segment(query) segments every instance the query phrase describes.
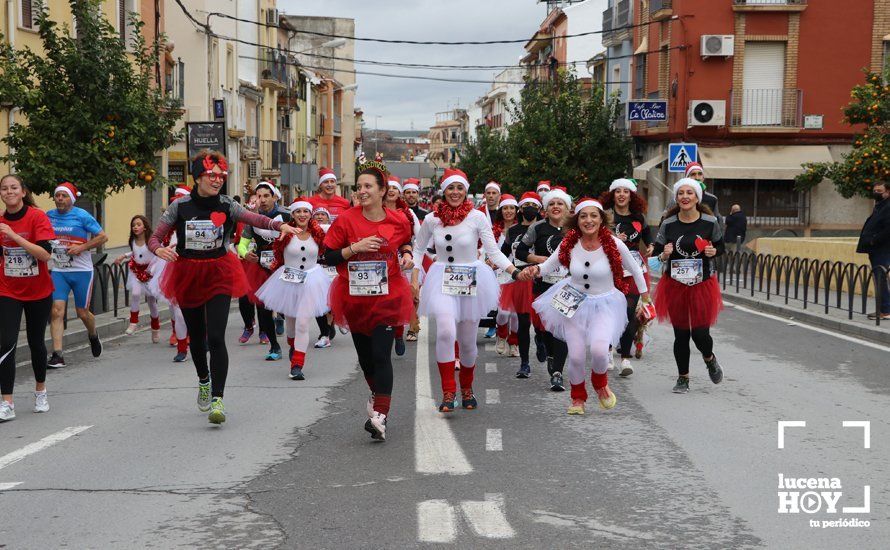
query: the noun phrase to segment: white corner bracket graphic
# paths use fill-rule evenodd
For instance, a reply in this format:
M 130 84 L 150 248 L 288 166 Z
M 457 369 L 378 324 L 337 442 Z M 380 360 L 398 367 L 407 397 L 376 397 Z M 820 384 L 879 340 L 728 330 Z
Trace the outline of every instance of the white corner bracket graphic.
M 783 421 L 779 420 L 777 424 L 778 424 L 778 449 L 784 449 L 785 445 L 785 428 L 790 427 L 806 427 L 806 421 Z
M 870 449 L 870 421 L 842 421 L 843 428 L 853 427 L 862 428 L 863 430 L 863 449 Z
M 850 507 L 846 506 L 842 508 L 842 514 L 870 514 L 870 486 L 866 484 L 863 488 L 863 501 L 864 503 L 862 507 Z

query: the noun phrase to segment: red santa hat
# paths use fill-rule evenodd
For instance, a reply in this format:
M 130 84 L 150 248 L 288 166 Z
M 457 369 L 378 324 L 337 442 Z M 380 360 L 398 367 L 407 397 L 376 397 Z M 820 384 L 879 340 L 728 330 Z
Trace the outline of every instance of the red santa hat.
M 387 183 L 389 187 L 394 187 L 398 189 L 401 194 L 403 189 L 400 178 L 392 174 L 389 174 Z
M 686 165 L 685 172 L 685 178 L 689 178 L 691 173 L 695 171 L 700 171 L 704 174 L 703 168 L 701 164 L 697 162 L 691 162 Z
M 288 206 L 288 210 L 292 213 L 298 209 L 305 209 L 309 211 L 309 212 L 313 212 L 313 208 L 311 204 L 302 197 L 298 197 Z
M 404 180 L 402 188 L 403 192 L 412 189 L 416 191 L 420 191 L 420 180 L 415 178 L 408 178 Z
M 632 192 L 637 192 L 637 185 L 633 180 L 624 178 L 619 178 L 612 182 L 609 188 L 609 192 L 616 190 L 614 189 L 622 188 L 627 189 Z
M 81 194 L 73 183 L 67 182 L 63 182 L 56 187 L 54 191 L 54 195 L 60 192 L 63 192 L 69 195 L 73 202 L 77 200 L 77 198 L 81 196 Z
M 326 181 L 331 180 L 335 181 L 338 179 L 334 171 L 329 168 L 323 167 L 319 169 L 319 175 L 318 184 L 319 186 Z
M 527 191 L 522 195 L 518 204 L 521 208 L 526 204 L 531 204 L 539 208 L 543 206 L 540 197 L 537 192 L 531 191 Z
M 467 176 L 463 171 L 456 169 L 446 168 L 440 182 L 440 189 L 444 192 L 452 183 L 459 183 L 464 187 L 465 191 L 469 191 L 469 184 Z
M 486 191 L 491 188 L 496 190 L 499 194 L 501 192 L 501 188 L 500 184 L 494 181 L 489 181 L 485 186 L 484 190 Z
M 600 210 L 604 210 L 602 204 L 597 200 L 590 198 L 581 198 L 574 209 L 574 214 L 578 215 L 581 210 L 587 207 L 593 206 Z
M 510 194 L 502 194 L 500 198 L 499 208 L 506 206 L 513 206 L 518 208 L 518 203 L 514 196 Z
M 313 216 L 319 213 L 322 213 L 326 215 L 330 220 L 331 216 L 330 211 L 323 207 L 316 207 L 312 212 Z
M 176 197 L 185 196 L 190 195 L 192 190 L 190 186 L 184 185 L 178 185 L 175 190 L 174 195 Z
M 562 199 L 570 210 L 572 207 L 572 199 L 565 187 L 555 186 L 543 197 L 543 205 L 545 209 L 553 199 Z
M 255 186 L 256 191 L 262 187 L 268 188 L 272 194 L 279 200 L 283 197 L 279 189 L 272 182 L 268 181 L 261 181 Z
M 550 190 L 551 188 L 551 183 L 549 180 L 545 180 L 539 182 L 536 188 L 537 193 L 542 194 L 542 189 L 546 192 Z

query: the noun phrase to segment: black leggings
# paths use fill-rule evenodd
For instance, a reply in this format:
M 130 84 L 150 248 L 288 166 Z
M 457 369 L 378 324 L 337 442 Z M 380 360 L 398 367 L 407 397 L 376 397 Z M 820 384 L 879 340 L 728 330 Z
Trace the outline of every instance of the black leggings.
M 542 335 L 546 344 L 548 356 L 552 361 L 548 367 L 548 371 L 551 375 L 556 372 L 562 373 L 568 354 L 567 343 L 557 338 L 548 331 L 544 331 Z
M 530 336 L 531 324 L 530 314 L 526 313 L 524 314 L 518 314 L 518 344 L 521 362 L 522 363 L 529 363 Z
M 632 348 L 636 333 L 639 327 L 639 322 L 636 315 L 636 309 L 641 296 L 637 294 L 630 294 L 626 296 L 627 300 L 627 313 L 628 323 L 620 339 L 619 352 L 622 358 L 630 358 L 632 354 Z
M 277 340 L 274 318 L 274 313 L 262 306 L 258 305 L 256 307 L 260 331 L 266 335 L 270 344 L 270 349 L 281 349 Z
M 47 352 L 45 344 L 45 336 L 52 306 L 52 295 L 43 299 L 32 301 L 22 301 L 8 297 L 0 297 L 0 355 L 3 359 L 0 363 L 0 394 L 7 395 L 13 394 L 16 363 L 16 349 L 22 314 L 25 314 L 27 340 L 31 355 L 32 366 L 36 383 L 44 383 L 47 369 Z
M 212 384 L 211 393 L 213 397 L 223 397 L 228 369 L 228 356 L 225 340 L 225 335 L 231 302 L 231 296 L 220 294 L 211 298 L 202 306 L 191 308 L 182 308 L 182 312 L 190 338 L 190 348 L 193 360 L 199 380 L 204 381 L 210 376 Z M 205 349 L 205 335 L 210 354 L 210 368 L 208 371 L 207 356 L 207 349 Z
M 315 318 L 320 332 L 319 333 L 320 337 L 325 336 L 330 337 L 332 327 L 328 322 L 326 314 Z
M 254 326 L 255 322 L 255 311 L 254 304 L 245 296 L 240 298 L 239 299 L 239 309 L 245 328 L 250 328 Z
M 366 379 L 371 385 L 373 393 L 383 395 L 391 395 L 393 386 L 393 371 L 391 356 L 394 338 L 394 333 L 392 327 L 384 326 L 377 326 L 370 335 L 360 334 L 353 332 L 352 337 L 357 353 L 360 366 Z
M 674 327 L 674 331 L 675 339 L 673 349 L 680 376 L 687 376 L 689 372 L 690 350 L 689 340 L 692 339 L 696 347 L 702 355 L 703 358 L 710 358 L 713 354 L 713 340 L 709 332 L 709 327 L 702 327 L 691 329 L 686 329 Z

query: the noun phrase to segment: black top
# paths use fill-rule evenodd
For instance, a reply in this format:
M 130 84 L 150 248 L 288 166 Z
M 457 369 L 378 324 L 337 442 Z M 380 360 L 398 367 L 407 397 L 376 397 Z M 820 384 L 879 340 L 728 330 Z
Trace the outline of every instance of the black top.
M 702 276 L 704 281 L 716 274 L 714 262 L 714 258 L 726 252 L 721 228 L 715 216 L 701 214 L 698 220 L 688 223 L 681 222 L 677 216 L 672 216 L 666 219 L 661 225 L 655 240 L 653 254 L 660 255 L 667 243 L 673 243 L 674 249 L 669 258 L 664 272 L 665 276 L 670 277 L 670 262 L 674 260 L 695 259 L 702 258 Z M 717 255 L 713 258 L 708 258 L 704 255 L 703 250 L 706 244 L 702 241 L 709 241 L 717 250 Z
M 739 237 L 743 243 L 746 239 L 747 220 L 745 214 L 740 211 L 739 212 L 733 213 L 726 217 L 725 222 L 725 242 L 731 245 L 735 243 Z
M 548 257 L 558 249 L 564 235 L 564 231 L 550 224 L 548 220 L 544 219 L 529 226 L 516 249 L 515 257 L 522 261 L 526 261 L 530 253 L 541 256 Z M 537 295 L 542 293 L 553 286 L 536 277 L 533 284 L 533 293 Z
M 227 252 L 227 247 L 243 207 L 224 194 L 210 197 L 200 197 L 194 189 L 191 194 L 175 201 L 168 206 L 161 218 L 153 239 L 160 233 L 166 234 L 165 228 L 170 227 L 175 230 L 177 238 L 176 252 L 179 256 L 192 259 L 206 259 L 223 257 Z M 188 230 L 193 235 L 199 235 L 201 239 L 206 239 L 209 245 L 205 250 L 186 248 Z
M 256 243 L 256 253 L 263 251 L 272 249 L 276 239 L 269 239 L 257 233 L 252 226 L 245 226 L 241 234 L 242 238 L 251 239 Z M 280 215 L 282 223 L 288 223 L 291 219 L 290 212 L 276 204 L 274 208 L 268 212 L 258 211 L 256 212 L 273 220 Z
M 421 223 L 430 212 L 430 211 L 423 209 L 418 205 L 414 206 L 410 208 L 416 216 Z
M 527 264 L 523 261 L 515 259 L 515 252 L 519 245 L 522 238 L 530 226 L 525 225 L 521 224 L 515 224 L 507 229 L 501 249 L 502 253 L 509 258 L 513 258 L 514 264 L 520 263 L 516 267 L 522 267 Z
M 625 243 L 630 250 L 639 250 L 639 245 L 641 241 L 647 246 L 652 243 L 651 231 L 642 213 L 631 213 L 625 216 L 617 213 L 613 210 L 614 223 L 613 232 L 616 236 L 621 232 L 627 236 Z
M 857 247 L 857 253 L 890 253 L 890 199 L 885 199 L 878 202 L 877 203 L 872 214 L 867 219 L 861 231 L 860 237 Z

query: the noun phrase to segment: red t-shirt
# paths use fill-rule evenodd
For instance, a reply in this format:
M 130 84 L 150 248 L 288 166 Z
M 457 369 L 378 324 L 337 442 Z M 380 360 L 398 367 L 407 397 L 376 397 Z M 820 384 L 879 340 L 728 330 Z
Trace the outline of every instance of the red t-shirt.
M 344 211 L 328 230 L 324 242 L 325 247 L 329 249 L 342 249 L 369 236 L 378 236 L 383 238 L 384 242 L 378 252 L 357 254 L 348 261 L 375 261 L 386 260 L 389 276 L 400 275 L 401 270 L 399 265 L 398 250 L 402 245 L 411 242 L 412 234 L 412 229 L 402 212 L 385 209 L 386 217 L 379 222 L 372 222 L 366 219 L 362 212 L 362 207 L 358 206 Z M 342 262 L 337 267 L 339 274 L 348 278 L 347 262 Z
M 33 301 L 42 299 L 51 294 L 54 288 L 46 262 L 37 260 L 5 234 L 0 236 L 3 264 L 0 270 L 0 296 L 9 297 L 23 301 Z M 17 234 L 32 243 L 54 240 L 55 234 L 49 219 L 44 212 L 36 208 L 25 206 L 25 213 L 18 219 L 9 219 L 6 214 L 0 215 L 0 223 L 5 223 Z
M 324 208 L 331 214 L 331 223 L 341 214 L 352 207 L 351 202 L 342 196 L 336 195 L 333 196 L 329 199 L 322 198 L 318 193 L 307 198 L 306 200 L 312 205 L 313 209 L 320 208 Z

